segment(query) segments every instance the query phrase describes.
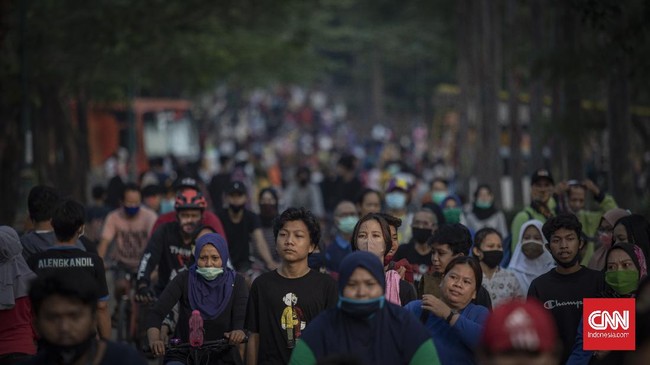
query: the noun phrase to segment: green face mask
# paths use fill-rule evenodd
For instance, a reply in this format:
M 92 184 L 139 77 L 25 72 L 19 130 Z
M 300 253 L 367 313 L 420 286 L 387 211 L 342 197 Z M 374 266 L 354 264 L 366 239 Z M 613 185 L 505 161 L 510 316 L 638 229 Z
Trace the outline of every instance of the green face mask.
M 605 273 L 605 280 L 608 285 L 620 294 L 626 295 L 631 293 L 635 291 L 638 287 L 639 279 L 639 272 L 636 270 L 623 270 L 621 271 L 609 271 Z
M 223 273 L 223 268 L 207 267 L 197 267 L 196 272 L 196 273 L 200 275 L 204 278 L 209 281 L 211 281 L 215 279 L 220 275 Z
M 460 223 L 461 208 L 457 207 L 453 207 L 455 208 L 446 208 L 443 210 L 443 214 L 447 223 L 451 224 L 452 223 Z
M 486 209 L 490 208 L 492 206 L 492 202 L 490 201 L 485 201 L 477 200 L 475 204 L 477 208 Z
M 447 192 L 443 192 L 437 191 L 432 193 L 432 199 L 436 204 L 440 205 L 442 202 L 447 196 Z

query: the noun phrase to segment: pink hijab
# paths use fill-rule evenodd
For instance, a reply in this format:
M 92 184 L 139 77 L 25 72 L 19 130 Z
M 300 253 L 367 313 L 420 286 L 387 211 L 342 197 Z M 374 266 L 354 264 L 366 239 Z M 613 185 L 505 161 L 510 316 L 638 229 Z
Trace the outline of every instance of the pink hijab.
M 608 246 L 602 245 L 595 250 L 593 255 L 588 265 L 589 268 L 596 270 L 604 270 L 606 263 L 605 261 L 607 252 L 611 246 L 611 238 Z M 631 215 L 631 213 L 627 210 L 619 208 L 615 208 L 610 210 L 603 214 L 602 219 L 609 223 L 612 227 L 620 218 Z

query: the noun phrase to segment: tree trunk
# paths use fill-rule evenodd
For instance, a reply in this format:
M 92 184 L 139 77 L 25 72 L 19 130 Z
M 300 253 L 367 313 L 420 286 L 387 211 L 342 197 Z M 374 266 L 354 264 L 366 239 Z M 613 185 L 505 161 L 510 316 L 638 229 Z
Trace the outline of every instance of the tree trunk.
M 520 105 L 518 100 L 520 88 L 520 83 L 514 51 L 516 48 L 517 40 L 515 35 L 519 34 L 516 22 L 516 15 L 517 7 L 516 0 L 508 0 L 506 12 L 506 41 L 511 52 L 506 56 L 508 60 L 507 67 L 507 78 L 509 98 L 508 102 L 508 106 L 510 145 L 510 174 L 513 184 L 513 202 L 515 207 L 523 206 L 523 194 L 521 181 L 522 179 L 522 171 L 521 140 L 522 136 L 518 110 Z
M 630 107 L 629 82 L 627 70 L 627 61 L 621 51 L 615 65 L 609 68 L 607 95 L 607 122 L 609 133 L 609 163 L 610 167 L 609 184 L 612 195 L 616 197 L 619 206 L 626 208 L 633 208 L 634 198 L 634 190 L 629 187 L 635 186 L 633 182 L 632 167 L 630 161 L 629 137 L 631 119 L 629 107 Z
M 542 149 L 545 142 L 543 136 L 543 111 L 544 107 L 543 100 L 543 80 L 541 62 L 541 55 L 544 51 L 543 34 L 543 16 L 541 2 L 540 0 L 531 0 L 530 4 L 531 26 L 531 36 L 532 44 L 534 45 L 530 60 L 529 69 L 531 80 L 529 110 L 530 115 L 529 122 L 529 131 L 531 144 L 530 149 L 529 166 L 529 170 L 535 170 L 543 165 Z

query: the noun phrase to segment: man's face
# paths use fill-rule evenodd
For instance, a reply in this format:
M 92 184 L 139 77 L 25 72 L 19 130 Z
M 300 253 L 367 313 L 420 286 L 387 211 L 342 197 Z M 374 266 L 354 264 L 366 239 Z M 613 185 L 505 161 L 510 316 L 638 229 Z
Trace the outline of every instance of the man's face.
M 311 239 L 307 225 L 301 220 L 287 221 L 282 228 L 278 232 L 276 239 L 276 248 L 279 255 L 284 262 L 292 263 L 295 262 L 306 261 L 310 253 L 315 249 L 315 245 L 311 244 Z
M 182 210 L 177 213 L 179 223 L 181 227 L 183 233 L 187 235 L 191 235 L 195 230 L 198 226 L 202 218 L 202 214 L 201 210 L 197 209 L 185 209 L 187 210 Z
M 358 213 L 356 207 L 353 203 L 344 201 L 338 204 L 335 210 L 334 215 L 334 219 L 337 226 L 341 220 L 347 217 L 354 217 L 358 218 Z
M 123 205 L 126 207 L 136 207 L 140 205 L 141 203 L 141 194 L 139 191 L 131 190 L 127 190 L 124 194 L 123 201 Z
M 231 193 L 226 196 L 226 201 L 228 205 L 229 206 L 233 206 L 238 207 L 243 206 L 245 205 L 247 201 L 247 197 L 245 194 L 239 193 Z
M 434 272 L 442 274 L 449 262 L 460 254 L 454 255 L 449 245 L 445 243 L 433 243 L 432 246 L 431 260 L 432 262 L 432 268 Z
M 548 244 L 548 248 L 555 260 L 561 263 L 571 263 L 579 252 L 581 248 L 581 243 L 580 238 L 575 231 L 564 228 L 560 228 L 552 234 L 551 238 Z
M 436 219 L 435 215 L 430 212 L 420 211 L 415 213 L 412 223 L 412 228 L 418 228 L 429 229 L 433 232 L 436 227 L 437 229 Z
M 576 213 L 584 208 L 585 204 L 585 189 L 580 186 L 571 186 L 568 191 L 569 207 L 571 211 Z
M 544 203 L 548 202 L 552 194 L 553 185 L 548 179 L 542 179 L 531 185 L 531 199 L 534 201 L 538 201 Z
M 36 315 L 35 321 L 36 327 L 40 335 L 47 341 L 53 344 L 61 346 L 70 346 L 80 344 L 94 333 L 96 326 L 95 316 L 90 306 L 84 304 L 80 301 L 68 298 L 58 295 L 52 295 L 44 300 L 39 311 Z

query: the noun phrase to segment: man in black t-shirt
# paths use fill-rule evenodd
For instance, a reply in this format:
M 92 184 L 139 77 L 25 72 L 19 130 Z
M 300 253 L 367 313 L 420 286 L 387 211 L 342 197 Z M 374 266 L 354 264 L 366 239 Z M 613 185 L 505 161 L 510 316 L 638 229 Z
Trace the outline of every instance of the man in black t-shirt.
M 253 212 L 245 208 L 247 201 L 247 193 L 245 185 L 239 181 L 234 181 L 229 186 L 227 190 L 226 201 L 228 207 L 217 214 L 223 224 L 227 239 L 231 262 L 237 272 L 244 274 L 251 268 L 250 251 L 250 244 L 252 238 L 260 255 L 269 269 L 276 269 L 277 263 L 273 261 L 267 244 L 264 238 L 259 217 Z
M 336 306 L 338 295 L 335 281 L 328 275 L 310 269 L 308 265 L 308 255 L 312 253 L 320 239 L 320 229 L 319 222 L 310 212 L 303 209 L 289 208 L 282 213 L 274 224 L 274 235 L 276 239 L 276 248 L 281 258 L 281 263 L 279 269 L 260 275 L 252 284 L 248 302 L 245 328 L 251 331 L 247 348 L 247 364 L 274 365 L 287 364 L 297 340 L 304 329 L 322 310 Z
M 29 294 L 34 314 L 34 326 L 40 336 L 39 351 L 36 356 L 24 363 L 25 365 L 52 364 L 144 365 L 147 363 L 138 352 L 131 347 L 111 342 L 104 339 L 100 340 L 96 339 L 95 331 L 96 323 L 96 299 L 99 294 L 96 289 L 94 281 L 88 276 L 71 276 L 64 270 L 54 270 L 49 275 L 41 276 L 32 283 Z
M 604 289 L 603 273 L 581 266 L 579 253 L 585 243 L 582 239 L 582 226 L 577 217 L 572 214 L 565 213 L 549 219 L 542 228 L 543 233 L 548 242 L 546 246 L 557 264 L 557 267 L 533 280 L 529 288 L 528 296 L 539 300 L 554 317 L 563 346 L 563 350 L 561 364 L 565 363 L 569 356 L 573 347 L 579 323 L 582 317 L 583 299 L 600 297 Z
M 56 238 L 55 245 L 42 252 L 32 255 L 27 262 L 30 267 L 38 276 L 44 276 L 56 273 L 65 275 L 71 278 L 87 277 L 94 280 L 98 293 L 97 302 L 97 318 L 96 323 L 99 334 L 102 338 L 107 339 L 111 337 L 111 328 L 110 317 L 108 313 L 108 303 L 109 295 L 106 280 L 103 260 L 96 254 L 83 251 L 76 246 L 77 239 L 83 234 L 85 213 L 84 206 L 73 200 L 64 200 L 53 209 L 51 222 Z

